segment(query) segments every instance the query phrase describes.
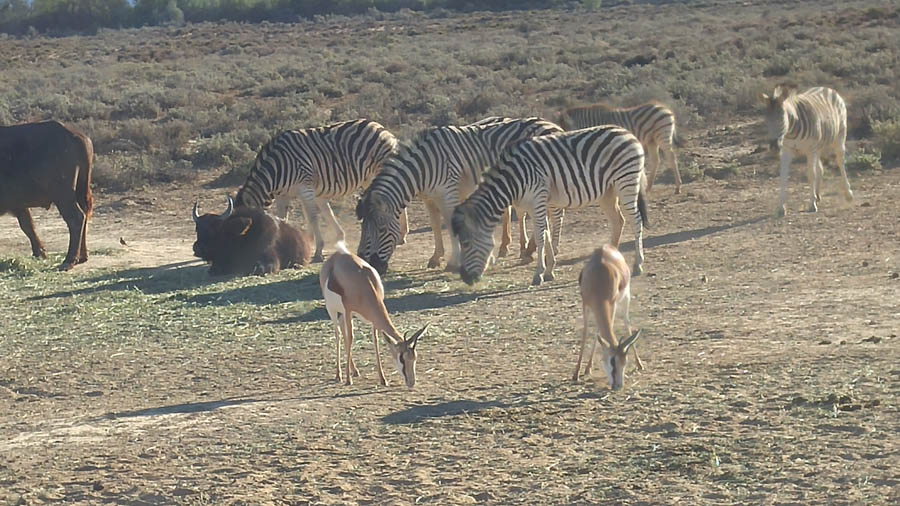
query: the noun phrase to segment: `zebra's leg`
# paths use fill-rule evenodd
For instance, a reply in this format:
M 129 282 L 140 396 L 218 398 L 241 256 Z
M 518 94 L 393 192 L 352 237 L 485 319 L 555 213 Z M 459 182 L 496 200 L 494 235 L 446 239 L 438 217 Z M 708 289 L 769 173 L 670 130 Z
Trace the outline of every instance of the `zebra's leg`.
M 336 230 L 337 236 L 336 241 L 345 241 L 345 232 L 336 218 L 331 207 L 329 202 L 325 199 L 321 198 L 316 200 L 316 204 L 319 209 L 327 220 L 331 223 L 332 227 Z
M 673 170 L 676 185 L 675 194 L 680 194 L 682 182 L 678 166 L 677 157 L 674 150 L 674 146 L 671 144 L 667 144 L 663 149 L 664 155 L 666 159 L 666 165 Z
M 617 189 L 615 192 L 622 196 L 622 202 L 624 207 L 631 215 L 634 223 L 635 243 L 635 259 L 632 271 L 634 277 L 640 276 L 643 271 L 642 266 L 644 258 L 642 237 L 643 233 L 643 228 L 642 217 L 639 210 L 638 205 L 639 190 L 637 185 L 631 186 L 624 189 Z
M 451 255 L 444 270 L 447 272 L 459 272 L 461 253 L 461 247 L 458 238 L 453 234 L 452 227 L 449 231 L 449 236 L 451 248 Z M 441 214 L 445 222 L 450 224 L 454 210 L 460 202 L 457 194 L 451 193 L 443 198 L 439 204 Z M 489 258 L 489 265 L 493 265 L 494 258 L 492 252 Z
M 807 157 L 807 179 L 810 186 L 810 202 L 808 210 L 809 212 L 813 213 L 817 212 L 817 204 L 819 192 L 818 184 L 819 180 L 817 175 L 818 167 L 821 163 L 817 152 L 813 151 Z
M 780 158 L 780 189 L 778 209 L 777 212 L 778 216 L 782 217 L 786 215 L 786 207 L 785 205 L 787 193 L 787 187 L 791 162 L 793 157 L 792 151 L 788 149 L 782 148 Z
M 314 190 L 310 188 L 302 188 L 299 193 L 307 220 L 311 228 L 315 238 L 316 244 L 316 248 L 315 253 L 312 259 L 313 262 L 321 262 L 323 259 L 324 240 L 318 222 L 318 208 L 316 202 Z
M 445 251 L 444 247 L 441 227 L 442 223 L 442 216 L 441 211 L 437 204 L 430 200 L 425 200 L 425 203 L 434 237 L 435 248 L 432 257 L 428 260 L 427 268 L 435 268 L 439 266 Z M 451 232 L 451 242 L 453 240 Z
M 655 143 L 653 143 L 646 146 L 646 151 L 645 149 L 647 164 L 649 171 L 649 175 L 646 189 L 648 193 L 651 191 L 656 178 L 658 169 L 660 164 L 659 145 Z
M 545 261 L 545 257 L 544 252 L 546 241 L 547 224 L 546 209 L 542 208 L 531 213 L 534 221 L 534 227 L 533 236 L 537 245 L 536 251 L 537 255 L 536 270 L 533 279 L 532 285 L 538 286 L 544 281 Z
M 610 242 L 618 248 L 624 228 L 624 217 L 618 203 L 618 198 L 615 192 L 611 191 L 607 191 L 605 195 L 600 199 L 600 204 L 609 221 L 610 225 L 611 237 Z
M 820 195 L 821 190 L 824 183 L 824 168 L 821 157 L 819 158 L 816 170 L 817 182 L 816 201 L 817 203 L 821 200 Z
M 527 214 L 523 211 L 517 209 L 517 216 L 519 225 L 520 258 L 524 263 L 528 263 L 532 260 L 532 256 L 536 248 L 536 246 L 533 236 L 530 241 L 527 233 L 526 218 Z
M 409 225 L 407 208 L 403 208 L 400 219 L 401 231 L 401 235 L 398 245 L 402 245 L 406 244 L 407 240 L 407 236 L 409 232 Z
M 845 198 L 848 202 L 852 202 L 854 197 L 850 185 L 844 162 L 844 156 L 846 149 L 845 143 L 842 141 L 834 150 L 836 162 L 840 170 L 844 183 L 844 190 Z
M 510 228 L 511 214 L 511 207 L 507 207 L 504 211 L 502 219 L 501 243 L 498 252 L 498 257 L 504 257 L 508 254 L 511 241 L 511 232 Z
M 553 270 L 554 270 L 556 263 L 554 248 L 552 242 L 551 231 L 549 228 L 544 231 L 547 237 L 545 244 L 549 241 L 551 247 L 546 248 L 547 260 L 547 264 L 546 269 L 543 276 L 544 281 L 552 281 L 554 278 Z
M 561 236 L 561 232 L 565 210 L 561 208 L 557 208 L 552 210 L 550 214 L 551 218 L 550 227 L 552 242 L 554 256 L 559 254 L 559 245 Z

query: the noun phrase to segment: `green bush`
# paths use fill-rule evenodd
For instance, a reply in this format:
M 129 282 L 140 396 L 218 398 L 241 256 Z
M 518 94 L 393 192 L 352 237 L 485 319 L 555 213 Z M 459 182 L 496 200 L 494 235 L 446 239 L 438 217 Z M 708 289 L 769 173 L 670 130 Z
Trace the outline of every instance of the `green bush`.
M 876 170 L 881 170 L 881 153 L 877 152 L 870 152 L 863 150 L 859 150 L 848 155 L 845 160 L 845 169 L 849 172 L 860 172 Z
M 881 152 L 883 159 L 893 161 L 900 161 L 900 119 L 888 121 L 878 121 L 873 124 L 873 131 L 874 141 L 877 147 Z

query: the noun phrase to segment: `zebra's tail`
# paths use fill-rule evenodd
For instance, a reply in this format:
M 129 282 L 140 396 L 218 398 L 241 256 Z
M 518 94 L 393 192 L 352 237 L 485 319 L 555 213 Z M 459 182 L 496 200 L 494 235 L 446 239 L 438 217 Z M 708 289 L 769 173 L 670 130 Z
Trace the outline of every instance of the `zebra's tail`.
M 646 188 L 647 184 L 646 175 L 642 170 L 641 172 L 637 202 L 638 209 L 642 222 L 643 226 L 649 229 L 651 228 L 650 222 L 648 218 L 648 212 L 646 198 Z

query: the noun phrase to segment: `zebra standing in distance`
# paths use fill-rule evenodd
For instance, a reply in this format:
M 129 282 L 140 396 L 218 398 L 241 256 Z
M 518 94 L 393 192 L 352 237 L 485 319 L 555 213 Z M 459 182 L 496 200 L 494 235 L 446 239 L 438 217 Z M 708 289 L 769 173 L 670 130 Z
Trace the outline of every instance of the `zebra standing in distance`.
M 296 195 L 300 197 L 308 221 L 315 236 L 316 250 L 312 261 L 321 261 L 324 240 L 318 224 L 318 213 L 322 212 L 336 230 L 338 241 L 344 241 L 345 233 L 335 217 L 329 203 L 330 199 L 344 197 L 361 187 L 365 187 L 374 177 L 386 158 L 395 152 L 398 142 L 394 135 L 377 122 L 364 119 L 359 119 L 319 127 L 284 131 L 272 139 L 261 148 L 245 182 L 236 195 L 235 205 L 266 208 L 276 203 L 276 215 L 285 219 L 291 199 Z M 407 223 L 404 212 L 403 223 Z M 402 238 L 407 231 L 401 231 Z
M 415 197 L 424 200 L 429 214 L 436 248 L 428 263 L 429 268 L 438 267 L 444 252 L 441 225 L 442 221 L 449 223 L 454 207 L 472 192 L 481 179 L 482 173 L 493 165 L 507 147 L 524 139 L 563 131 L 559 126 L 537 117 L 517 119 L 490 117 L 473 124 L 430 128 L 422 132 L 409 144 L 401 147 L 396 154 L 387 160 L 382 171 L 377 175 L 357 206 L 357 217 L 362 220 L 362 232 L 357 254 L 382 273 L 386 271 L 388 263 L 400 239 L 400 228 L 397 221 L 401 213 Z M 457 239 L 450 234 L 452 253 L 447 265 L 448 272 L 458 270 L 459 248 Z M 509 209 L 504 213 L 505 227 L 500 255 L 504 254 L 509 242 Z M 529 253 L 524 246 L 524 215 L 519 212 L 522 249 L 522 256 L 527 257 Z
M 571 108 L 561 112 L 558 122 L 565 130 L 571 130 L 609 124 L 621 126 L 632 132 L 642 144 L 645 151 L 649 173 L 647 191 L 650 191 L 654 183 L 661 160 L 658 150 L 662 149 L 667 164 L 674 172 L 676 188 L 675 193 L 680 195 L 682 182 L 674 149 L 675 116 L 672 110 L 662 103 L 651 102 L 646 104 L 625 108 L 619 108 L 601 103 Z
M 632 217 L 635 228 L 635 251 L 634 276 L 641 274 L 643 260 L 642 229 L 647 220 L 645 193 L 644 153 L 641 144 L 633 134 L 621 127 L 609 125 L 533 138 L 520 142 L 503 153 L 499 162 L 487 173 L 476 191 L 462 204 L 455 209 L 452 219 L 452 229 L 460 240 L 462 259 L 460 270 L 462 279 L 470 285 L 479 280 L 486 268 L 493 245 L 493 231 L 504 209 L 512 205 L 525 209 L 534 219 L 533 235 L 537 243 L 537 267 L 533 280 L 534 286 L 553 279 L 555 256 L 552 247 L 546 248 L 548 264 L 545 272 L 544 259 L 548 208 L 563 209 L 582 207 L 599 201 L 611 222 L 612 244 L 618 247 L 624 224 L 624 217 L 617 204 L 618 199 Z
M 847 201 L 853 201 L 853 195 L 845 168 L 844 159 L 847 130 L 847 112 L 845 102 L 835 90 L 823 87 L 814 87 L 798 94 L 796 86 L 791 84 L 777 85 L 771 96 L 764 93 L 759 96 L 766 107 L 765 118 L 771 148 L 780 150 L 780 190 L 778 216 L 786 215 L 786 192 L 791 161 L 796 153 L 807 157 L 807 178 L 810 185 L 810 197 L 809 212 L 817 212 L 824 170 L 821 158 L 830 153 L 834 154 L 844 182 L 844 191 Z

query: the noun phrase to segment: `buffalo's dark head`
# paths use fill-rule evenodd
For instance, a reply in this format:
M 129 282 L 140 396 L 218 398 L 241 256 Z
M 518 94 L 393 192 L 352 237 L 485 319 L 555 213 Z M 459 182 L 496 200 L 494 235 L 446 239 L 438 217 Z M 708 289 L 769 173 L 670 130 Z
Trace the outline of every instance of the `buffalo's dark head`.
M 195 202 L 192 212 L 193 220 L 195 224 L 197 239 L 193 245 L 193 251 L 195 256 L 207 261 L 212 261 L 215 252 L 221 249 L 224 236 L 222 229 L 224 223 L 232 214 L 234 207 L 233 200 L 229 196 L 227 206 L 224 213 L 220 214 L 208 213 L 203 215 L 199 215 L 199 205 Z

